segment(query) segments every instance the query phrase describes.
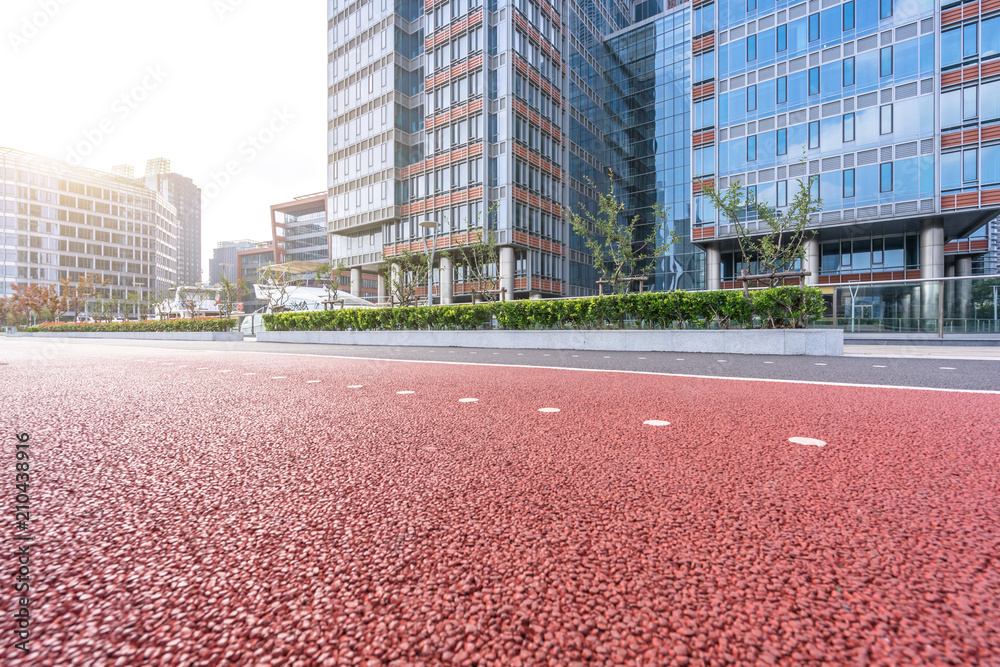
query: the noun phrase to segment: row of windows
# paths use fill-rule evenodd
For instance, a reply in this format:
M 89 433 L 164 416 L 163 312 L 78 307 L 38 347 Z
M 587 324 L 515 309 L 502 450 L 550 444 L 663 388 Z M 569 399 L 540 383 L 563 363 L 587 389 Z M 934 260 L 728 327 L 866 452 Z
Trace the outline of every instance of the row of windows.
M 409 180 L 407 193 L 407 183 L 404 183 L 403 201 L 413 198 L 419 199 L 430 194 L 482 183 L 483 177 L 482 158 L 476 158 L 465 162 L 461 162 L 414 177 Z
M 560 163 L 561 153 L 560 146 L 549 134 L 519 115 L 515 115 L 514 128 L 514 138 L 525 144 L 532 150 L 547 158 L 556 165 Z
M 514 182 L 518 185 L 534 192 L 540 193 L 543 197 L 554 198 L 559 181 L 537 167 L 528 165 L 528 163 L 521 160 L 515 160 L 514 169 Z
M 552 216 L 548 213 L 521 203 L 515 203 L 514 228 L 526 232 L 532 235 L 549 239 L 559 242 L 562 240 L 562 226 L 559 219 Z
M 527 103 L 529 107 L 538 111 L 541 115 L 546 117 L 556 125 L 559 119 L 553 117 L 557 110 L 557 106 L 549 95 L 534 83 L 529 83 L 528 79 L 519 73 L 515 75 L 514 86 L 514 94 Z
M 963 88 L 941 93 L 941 128 L 954 128 L 970 122 L 987 122 L 1000 119 L 1000 80 L 978 85 L 973 85 Z
M 542 76 L 551 79 L 556 72 L 556 67 L 550 64 L 550 59 L 546 52 L 526 35 L 519 30 L 515 30 L 513 50 L 519 54 L 526 63 L 538 69 Z
M 970 23 L 951 29 L 943 31 L 941 35 L 941 68 L 948 68 L 978 57 L 986 58 L 1000 54 L 1000 17 L 995 17 L 982 22 L 981 39 L 980 43 L 980 25 L 976 22 Z
M 470 10 L 482 6 L 482 0 L 452 0 L 443 4 L 434 10 L 433 13 L 428 13 L 428 22 L 432 23 L 434 31 L 450 24 L 453 20 L 459 18 L 464 15 Z
M 440 209 L 384 226 L 383 231 L 387 244 L 424 238 L 430 240 L 431 235 L 446 235 L 480 229 L 484 226 L 483 203 L 478 201 L 471 204 L 459 206 L 448 209 Z M 437 226 L 433 231 L 420 227 L 420 223 L 426 221 L 433 221 Z
M 438 111 L 449 108 L 453 105 L 463 103 L 482 94 L 482 85 L 483 75 L 482 71 L 478 71 L 466 77 L 452 79 L 451 83 L 439 87 L 432 91 L 428 91 L 427 100 L 428 113 L 432 114 Z
M 941 154 L 941 186 L 942 192 L 960 190 L 964 188 L 984 186 L 993 186 L 1000 185 L 1000 145 L 982 147 L 982 149 L 974 148 Z
M 467 119 L 463 119 L 446 126 L 438 127 L 427 133 L 426 149 L 429 154 L 433 154 L 448 150 L 455 146 L 460 146 L 483 139 L 482 114 L 477 114 Z
M 452 65 L 481 50 L 482 46 L 482 28 L 480 27 L 463 34 L 451 41 L 445 43 L 434 49 L 432 57 L 433 61 L 433 70 L 438 70 Z

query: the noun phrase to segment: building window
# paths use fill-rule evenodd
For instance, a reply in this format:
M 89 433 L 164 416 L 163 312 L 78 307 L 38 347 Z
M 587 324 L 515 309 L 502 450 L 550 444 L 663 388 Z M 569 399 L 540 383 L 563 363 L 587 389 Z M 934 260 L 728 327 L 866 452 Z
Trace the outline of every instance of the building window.
M 754 111 L 757 109 L 757 85 L 752 85 L 747 87 L 747 112 Z
M 853 86 L 855 83 L 855 60 L 853 56 L 845 59 L 844 58 L 842 72 L 843 70 L 843 87 Z
M 808 38 L 810 42 L 820 40 L 820 13 L 816 13 L 809 16 Z
M 787 102 L 787 76 L 784 76 L 777 79 L 776 84 L 776 103 L 781 104 Z
M 776 151 L 777 155 L 787 155 L 787 128 L 776 130 Z
M 880 19 L 885 19 L 891 17 L 893 14 L 893 0 L 879 0 L 880 10 Z
M 880 107 L 880 134 L 890 134 L 893 130 L 893 105 L 889 104 Z
M 820 93 L 820 67 L 814 67 L 809 70 L 809 95 L 816 95 Z
M 757 0 L 747 0 L 747 10 L 748 12 L 757 10 Z
M 780 208 L 787 206 L 787 181 L 783 181 L 776 182 L 776 207 Z
M 893 46 L 882 47 L 880 51 L 880 77 L 892 76 L 893 71 Z
M 843 114 L 843 142 L 851 142 L 855 140 L 855 114 L 853 113 Z
M 842 14 L 843 30 L 846 31 L 851 30 L 855 28 L 855 4 L 854 0 L 845 3 L 842 8 Z
M 855 169 L 848 169 L 843 171 L 843 198 L 853 198 L 855 195 Z
M 776 29 L 776 51 L 781 52 L 787 50 L 787 25 L 778 25 Z
M 756 161 L 757 157 L 757 138 L 755 135 L 747 138 L 747 162 Z
M 880 192 L 893 192 L 893 163 L 889 162 L 880 165 Z
M 757 59 L 757 35 L 751 35 L 747 37 L 747 61 L 749 62 L 753 61 Z
M 809 133 L 808 144 L 809 149 L 816 149 L 820 147 L 820 121 L 813 121 L 809 123 L 808 132 Z
M 970 150 L 965 150 L 963 154 L 963 183 L 972 183 L 978 181 L 978 149 L 972 149 Z

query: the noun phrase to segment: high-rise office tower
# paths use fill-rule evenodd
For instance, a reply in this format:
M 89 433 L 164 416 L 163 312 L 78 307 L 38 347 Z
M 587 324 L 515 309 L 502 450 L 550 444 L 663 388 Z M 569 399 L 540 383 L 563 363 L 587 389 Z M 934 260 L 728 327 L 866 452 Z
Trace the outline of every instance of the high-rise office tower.
M 201 190 L 190 178 L 171 172 L 170 161 L 164 158 L 147 160 L 145 179 L 147 186 L 159 190 L 177 210 L 178 232 L 177 240 L 178 262 L 178 280 L 181 285 L 195 285 L 202 281 L 201 220 L 202 211 Z
M 334 1 L 330 3 L 330 221 L 334 257 L 368 270 L 403 248 L 456 248 L 480 225 L 495 229 L 502 247 L 499 272 L 510 296 L 593 294 L 596 273 L 580 238 L 566 225 L 564 208 L 593 207 L 611 172 L 629 216 L 640 215 L 643 234 L 676 232 L 681 240 L 654 263 L 652 287 L 659 289 L 735 286 L 734 278 L 755 259 L 741 257 L 734 227 L 712 210 L 702 190 L 739 181 L 759 198 L 783 210 L 801 181 L 810 178 L 824 208 L 810 223 L 804 268 L 814 272 L 805 282 L 829 288 L 850 282 L 963 276 L 980 271 L 990 242 L 987 227 L 1000 208 L 1000 0 L 935 5 L 928 0 L 725 0 L 617 2 L 522 0 L 481 4 L 480 0 L 430 0 L 424 4 Z M 435 279 L 444 300 L 462 298 L 461 276 L 441 257 Z M 666 229 L 654 226 L 652 204 L 667 209 Z M 920 303 L 895 304 L 919 316 Z

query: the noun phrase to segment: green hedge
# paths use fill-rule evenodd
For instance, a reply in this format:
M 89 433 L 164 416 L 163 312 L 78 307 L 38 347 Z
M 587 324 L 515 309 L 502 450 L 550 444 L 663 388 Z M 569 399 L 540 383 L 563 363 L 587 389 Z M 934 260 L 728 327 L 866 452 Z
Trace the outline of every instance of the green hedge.
M 495 319 L 500 328 L 508 330 L 541 329 L 645 328 L 720 328 L 760 326 L 766 328 L 802 328 L 825 311 L 820 289 L 786 286 L 753 292 L 749 301 L 737 291 L 642 293 L 566 300 L 544 301 L 525 300 L 473 305 L 355 309 L 272 314 L 263 317 L 267 331 L 352 331 L 395 330 L 473 330 L 483 328 Z
M 123 333 L 166 332 L 228 332 L 235 328 L 237 324 L 236 319 L 210 318 L 185 319 L 136 321 L 116 323 L 44 323 L 38 326 L 28 327 L 24 331 L 28 333 L 67 333 L 90 332 Z

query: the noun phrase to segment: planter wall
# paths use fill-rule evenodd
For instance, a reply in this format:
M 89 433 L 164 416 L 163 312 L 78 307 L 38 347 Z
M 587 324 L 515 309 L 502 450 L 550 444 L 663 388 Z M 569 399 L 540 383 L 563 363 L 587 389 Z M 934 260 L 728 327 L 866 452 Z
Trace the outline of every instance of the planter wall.
M 357 332 L 311 331 L 263 332 L 257 334 L 257 342 L 310 343 L 345 345 L 456 347 L 504 349 L 534 349 L 673 352 L 736 354 L 835 356 L 843 355 L 843 332 L 839 330 L 807 329 L 801 330 L 551 330 L 517 331 L 498 330 L 486 331 L 363 331 Z
M 11 337 L 62 338 L 117 339 L 158 340 L 196 341 L 235 342 L 244 340 L 243 334 L 236 332 L 87 332 L 65 332 L 63 333 L 25 333 L 7 334 Z

